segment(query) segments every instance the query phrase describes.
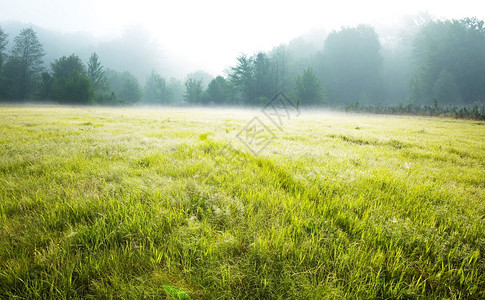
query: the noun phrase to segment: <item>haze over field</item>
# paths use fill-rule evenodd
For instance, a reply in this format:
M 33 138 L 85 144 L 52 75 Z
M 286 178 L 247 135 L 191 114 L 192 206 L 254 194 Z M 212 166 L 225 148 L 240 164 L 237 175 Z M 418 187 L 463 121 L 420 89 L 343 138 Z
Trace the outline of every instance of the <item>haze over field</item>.
M 0 102 L 34 102 L 68 104 L 130 105 L 199 105 L 262 106 L 280 91 L 302 106 L 322 106 L 339 109 L 388 113 L 439 115 L 485 119 L 485 14 L 476 3 L 442 4 L 434 1 L 397 3 L 378 2 L 341 2 L 332 5 L 306 1 L 296 3 L 271 1 L 260 3 L 251 1 L 236 5 L 228 2 L 180 2 L 170 4 L 142 1 L 135 4 L 126 2 L 51 2 L 2 2 L 3 7 L 0 11 Z
M 10 22 L 19 22 L 36 26 L 63 34 L 63 38 L 72 40 L 73 45 L 65 45 L 68 55 L 92 44 L 101 43 L 127 36 L 126 45 L 139 46 L 140 40 L 144 38 L 155 43 L 160 51 L 156 55 L 159 59 L 159 70 L 170 76 L 183 77 L 188 73 L 202 69 L 214 75 L 221 74 L 229 66 L 235 63 L 235 58 L 242 53 L 252 54 L 258 51 L 267 51 L 276 46 L 308 33 L 336 30 L 343 26 L 355 26 L 359 24 L 371 24 L 385 32 L 398 30 L 402 27 L 403 17 L 428 13 L 437 18 L 459 18 L 475 16 L 484 19 L 485 13 L 482 2 L 473 0 L 444 2 L 435 0 L 429 1 L 382 1 L 378 0 L 366 1 L 263 1 L 251 0 L 237 3 L 229 1 L 155 1 L 75 0 L 71 1 L 57 0 L 35 1 L 1 0 L 0 5 L 0 25 L 6 26 Z M 139 33 L 129 36 L 134 31 Z M 140 37 L 139 31 L 145 32 Z M 80 42 L 76 46 L 76 38 Z

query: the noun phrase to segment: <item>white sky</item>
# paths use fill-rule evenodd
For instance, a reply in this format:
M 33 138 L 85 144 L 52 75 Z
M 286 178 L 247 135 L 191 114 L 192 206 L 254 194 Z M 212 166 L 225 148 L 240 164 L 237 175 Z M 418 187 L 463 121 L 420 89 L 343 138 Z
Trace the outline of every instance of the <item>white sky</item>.
M 181 0 L 161 1 L 139 0 L 134 1 L 122 0 L 0 0 L 0 21 L 20 21 L 63 32 L 87 32 L 100 37 L 107 37 L 121 33 L 124 27 L 131 25 L 140 25 L 150 31 L 160 43 L 165 52 L 165 56 L 171 57 L 175 54 L 187 63 L 193 65 L 194 70 L 203 69 L 216 74 L 221 74 L 223 69 L 234 63 L 236 57 L 242 53 L 251 54 L 259 50 L 267 50 L 311 30 L 326 29 L 336 29 L 343 25 L 390 23 L 397 21 L 401 16 L 427 12 L 436 17 L 456 18 L 476 16 L 485 20 L 485 1 L 469 0 L 454 1 L 422 0 L 394 1 L 369 0 L 365 1 L 338 0 L 328 1 L 297 0 L 293 1 L 253 0 L 240 1 L 220 0 Z

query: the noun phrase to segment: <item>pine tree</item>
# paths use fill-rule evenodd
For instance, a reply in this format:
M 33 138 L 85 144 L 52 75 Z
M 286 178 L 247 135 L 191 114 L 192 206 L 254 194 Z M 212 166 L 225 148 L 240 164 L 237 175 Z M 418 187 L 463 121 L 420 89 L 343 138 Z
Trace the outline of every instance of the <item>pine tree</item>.
M 88 69 L 87 74 L 90 79 L 95 90 L 96 91 L 103 91 L 107 89 L 108 89 L 109 82 L 103 67 L 99 61 L 99 57 L 98 56 L 95 52 L 91 54 L 91 55 L 88 62 Z

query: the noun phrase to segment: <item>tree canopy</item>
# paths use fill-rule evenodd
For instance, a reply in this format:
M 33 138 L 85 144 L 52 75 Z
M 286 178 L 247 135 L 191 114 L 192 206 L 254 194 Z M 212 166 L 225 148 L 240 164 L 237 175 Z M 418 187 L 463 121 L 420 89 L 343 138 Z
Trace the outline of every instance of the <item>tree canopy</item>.
M 13 89 L 11 96 L 15 99 L 24 100 L 30 97 L 34 90 L 38 79 L 37 75 L 39 75 L 43 69 L 43 58 L 45 53 L 35 31 L 31 28 L 27 28 L 22 30 L 18 36 L 14 40 L 14 44 L 9 58 L 9 62 L 8 76 L 12 79 Z
M 153 71 L 140 81 L 140 74 L 127 71 L 118 71 L 104 67 L 96 51 L 104 53 L 103 47 L 96 47 L 95 51 L 56 58 L 50 57 L 47 65 L 43 63 L 45 52 L 33 28 L 24 28 L 14 39 L 9 50 L 9 35 L 0 27 L 0 100 L 14 101 L 34 99 L 38 101 L 56 101 L 60 103 L 134 104 L 138 102 L 163 105 L 184 104 L 264 105 L 279 91 L 303 105 L 325 105 L 343 108 L 371 105 L 413 105 L 424 106 L 428 105 L 465 106 L 485 103 L 485 22 L 475 18 L 467 18 L 459 20 L 434 20 L 429 17 L 418 16 L 407 20 L 399 35 L 379 35 L 371 25 L 360 25 L 318 34 L 318 39 L 310 41 L 303 36 L 275 47 L 271 50 L 239 55 L 234 64 L 229 66 L 222 75 L 214 76 L 202 70 L 187 74 L 184 80 L 167 77 L 166 73 Z M 113 63 L 113 57 L 107 57 L 108 65 Z M 139 57 L 141 53 L 134 53 L 132 57 Z M 84 63 L 81 57 L 89 57 Z M 125 65 L 132 66 L 135 60 Z
M 185 82 L 186 91 L 184 95 L 184 99 L 189 103 L 201 103 L 202 98 L 201 98 L 203 90 L 202 85 L 202 80 L 197 80 L 192 78 L 188 78 Z
M 325 92 L 323 86 L 311 67 L 308 67 L 302 74 L 297 76 L 296 83 L 296 94 L 298 99 L 302 105 L 310 105 L 323 104 L 325 97 Z
M 459 103 L 485 102 L 485 26 L 483 21 L 472 18 L 467 18 L 460 20 L 433 21 L 424 26 L 414 39 L 414 56 L 419 65 L 419 69 L 415 74 L 411 82 L 411 96 L 413 100 L 423 103 L 431 103 L 434 99 L 449 104 L 454 100 L 444 98 L 443 81 L 449 82 L 452 86 L 456 85 L 456 90 L 453 98 Z
M 0 26 L 0 71 L 2 67 L 6 58 L 5 48 L 8 43 L 8 35 L 4 32 L 2 28 Z
M 207 89 L 207 93 L 209 98 L 210 103 L 219 104 L 225 104 L 229 102 L 229 93 L 230 93 L 229 89 L 228 84 L 225 78 L 221 76 L 218 76 L 210 82 Z
M 51 64 L 52 74 L 52 79 L 50 79 L 48 75 L 43 74 L 42 79 L 42 86 L 44 89 L 48 89 L 49 83 L 52 87 L 50 94 L 51 98 L 60 102 L 60 103 L 81 104 L 87 104 L 91 102 L 94 96 L 94 91 L 92 83 L 86 74 L 86 69 L 80 58 L 77 55 L 73 54 L 68 57 L 64 56 L 56 60 Z M 52 80 L 52 83 L 48 82 Z
M 369 98 L 374 99 L 380 98 L 382 93 L 380 72 L 382 67 L 381 45 L 378 36 L 372 27 L 365 25 L 361 25 L 353 28 L 345 28 L 339 31 L 334 31 L 327 37 L 323 51 L 324 65 L 324 80 L 327 84 L 329 96 L 332 102 L 340 104 L 348 104 L 355 101 L 366 102 Z
M 4 32 L 2 28 L 0 26 L 0 99 L 5 98 L 6 98 L 6 89 L 5 85 L 6 83 L 4 70 L 4 64 L 6 60 L 6 54 L 5 50 L 8 43 L 8 35 Z
M 172 101 L 172 93 L 167 84 L 165 79 L 161 77 L 162 76 L 155 71 L 153 71 L 147 80 L 144 91 L 145 102 L 149 103 L 164 104 L 170 104 Z

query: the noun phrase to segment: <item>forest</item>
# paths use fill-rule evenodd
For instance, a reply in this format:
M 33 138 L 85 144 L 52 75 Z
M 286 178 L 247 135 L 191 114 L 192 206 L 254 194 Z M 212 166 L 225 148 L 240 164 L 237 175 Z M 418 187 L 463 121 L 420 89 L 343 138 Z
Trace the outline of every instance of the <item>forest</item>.
M 201 70 L 187 75 L 184 79 L 168 78 L 154 68 L 143 81 L 127 70 L 119 71 L 104 66 L 102 57 L 93 51 L 88 60 L 84 61 L 75 53 L 49 61 L 45 61 L 46 53 L 36 31 L 30 27 L 24 28 L 14 39 L 0 27 L 0 101 L 72 104 L 124 105 L 144 104 L 151 105 L 200 105 L 259 106 L 265 104 L 278 92 L 283 92 L 303 106 L 317 106 L 390 113 L 404 111 L 410 113 L 426 110 L 443 113 L 453 107 L 456 115 L 460 111 L 468 116 L 473 110 L 476 116 L 484 114 L 485 92 L 485 25 L 483 20 L 472 18 L 445 20 L 415 18 L 407 28 L 390 38 L 380 38 L 372 26 L 343 27 L 327 34 L 321 47 L 316 50 L 302 39 L 296 39 L 291 43 L 278 45 L 270 51 L 239 55 L 234 65 L 228 67 L 226 72 L 215 77 Z

